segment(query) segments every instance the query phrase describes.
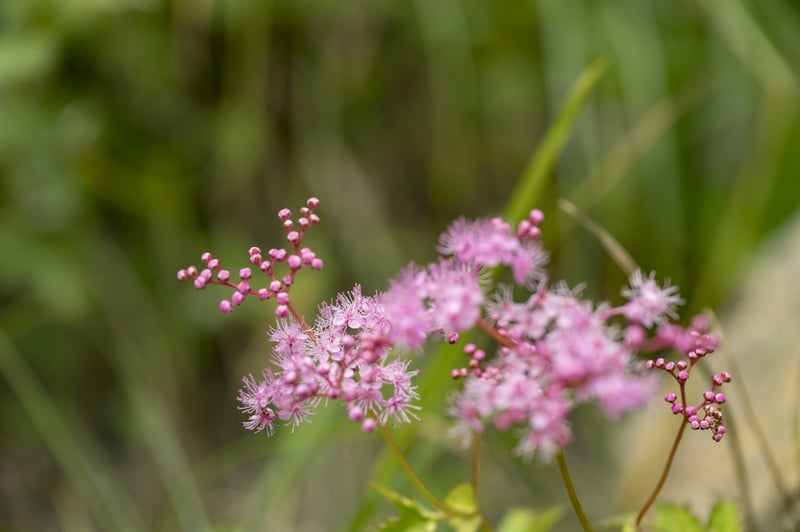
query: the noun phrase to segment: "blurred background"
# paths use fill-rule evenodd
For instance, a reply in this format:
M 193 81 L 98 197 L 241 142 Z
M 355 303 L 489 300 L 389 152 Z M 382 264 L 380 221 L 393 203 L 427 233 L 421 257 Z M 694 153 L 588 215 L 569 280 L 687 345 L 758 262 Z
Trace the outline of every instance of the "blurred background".
M 593 61 L 604 56 L 611 64 L 589 96 L 542 191 L 529 199 L 546 212 L 544 243 L 552 251 L 551 278 L 585 284 L 587 295 L 617 301 L 625 276 L 594 237 L 555 206 L 565 197 L 613 234 L 641 265 L 680 286 L 689 313 L 710 306 L 721 316 L 761 317 L 768 338 L 782 337 L 782 349 L 766 343 L 736 353 L 790 376 L 789 390 L 758 379 L 747 383 L 756 409 L 765 412 L 771 442 L 784 446 L 784 487 L 753 510 L 763 528 L 780 521 L 785 499 L 797 496 L 798 314 L 797 299 L 778 313 L 769 297 L 753 308 L 743 287 L 762 247 L 796 220 L 800 196 L 800 4 L 786 0 L 609 1 L 361 0 L 4 0 L 0 10 L 0 530 L 260 530 L 293 531 L 364 530 L 391 512 L 368 485 L 371 478 L 412 495 L 412 490 L 377 435 L 363 435 L 337 407 L 321 411 L 312 424 L 269 438 L 244 432 L 235 399 L 243 374 L 258 373 L 267 361 L 273 306 L 252 301 L 225 317 L 216 306 L 223 293 L 176 283 L 175 272 L 211 249 L 231 270 L 245 264 L 249 245 L 274 246 L 283 235 L 274 214 L 282 207 L 298 208 L 310 194 L 320 197 L 322 223 L 307 239 L 326 264 L 322 273 L 302 272 L 294 298 L 305 313 L 357 282 L 372 294 L 409 261 L 431 261 L 438 234 L 457 216 L 479 217 L 504 212 L 547 129 L 558 116 L 573 83 Z M 635 511 L 656 479 L 666 453 L 645 455 L 631 473 L 638 421 L 613 425 L 588 406 L 574 416 L 575 441 L 567 455 L 590 517 Z M 448 419 L 442 414 L 456 353 L 421 358 L 424 422 L 396 432 L 412 461 L 438 494 L 469 475 L 469 458 L 446 437 Z M 495 523 L 508 506 L 547 507 L 568 502 L 553 465 L 523 463 L 509 456 L 512 441 L 490 434 L 484 447 L 484 506 Z M 733 468 L 704 435 L 698 455 L 712 462 L 702 476 L 719 487 Z M 761 282 L 778 294 L 797 294 L 800 267 L 795 259 L 780 278 L 768 274 Z M 800 246 L 800 230 L 770 247 L 776 260 Z M 677 502 L 691 502 L 685 477 L 675 481 Z M 660 404 L 649 416 L 666 425 L 670 416 Z M 758 445 L 747 467 L 765 470 Z M 567 514 L 556 530 L 575 530 L 578 522 Z

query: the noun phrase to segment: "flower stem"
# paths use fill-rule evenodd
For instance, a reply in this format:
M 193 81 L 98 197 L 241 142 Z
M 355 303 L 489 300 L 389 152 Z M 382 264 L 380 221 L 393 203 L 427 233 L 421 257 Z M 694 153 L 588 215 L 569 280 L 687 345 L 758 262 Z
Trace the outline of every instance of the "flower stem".
M 593 529 L 588 519 L 583 510 L 578 497 L 571 480 L 564 455 L 562 450 L 559 450 L 556 455 L 562 479 L 575 512 L 585 532 L 593 532 Z
M 658 483 L 648 499 L 643 506 L 637 516 L 635 522 L 636 527 L 638 528 L 645 515 L 654 502 L 661 490 L 668 476 L 670 470 L 679 444 L 688 423 L 682 417 L 680 429 L 677 433 L 667 460 Z
M 476 502 L 478 501 L 479 495 L 479 471 L 480 449 L 480 435 L 474 431 L 472 439 L 472 486 Z
M 456 511 L 450 507 L 431 492 L 415 472 L 396 442 L 387 428 L 382 425 L 378 424 L 378 428 L 383 438 L 398 460 L 403 471 L 420 494 L 438 509 L 451 516 Z

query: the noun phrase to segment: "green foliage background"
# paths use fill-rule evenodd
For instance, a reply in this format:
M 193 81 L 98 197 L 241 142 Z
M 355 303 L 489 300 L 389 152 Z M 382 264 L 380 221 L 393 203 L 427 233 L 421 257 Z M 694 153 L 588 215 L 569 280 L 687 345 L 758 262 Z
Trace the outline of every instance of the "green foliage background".
M 0 530 L 329 530 L 367 527 L 382 510 L 367 483 L 372 477 L 403 490 L 408 486 L 375 437 L 363 435 L 334 407 L 291 435 L 285 430 L 272 440 L 242 432 L 235 397 L 242 374 L 259 372 L 266 359 L 271 306 L 251 303 L 224 318 L 216 308 L 220 294 L 199 293 L 175 281 L 175 272 L 210 248 L 231 267 L 244 263 L 249 245 L 269 246 L 282 236 L 274 215 L 281 206 L 298 207 L 311 193 L 320 197 L 323 222 L 309 242 L 327 262 L 322 274 L 303 274 L 294 299 L 306 312 L 358 281 L 371 293 L 410 260 L 430 261 L 438 233 L 457 215 L 482 216 L 503 211 L 547 127 L 557 118 L 571 84 L 596 58 L 606 57 L 611 65 L 588 100 L 536 203 L 548 213 L 544 241 L 553 251 L 553 278 L 586 283 L 588 294 L 614 299 L 625 278 L 596 241 L 554 206 L 558 197 L 568 198 L 610 231 L 641 264 L 680 285 L 690 308 L 723 307 L 735 293 L 737 277 L 755 246 L 796 212 L 800 195 L 800 8 L 796 2 L 741 0 L 535 0 L 339 0 L 10 0 L 0 3 L 0 420 Z M 494 436 L 486 446 L 486 511 L 496 520 L 508 505 L 538 506 L 566 501 L 551 466 L 523 465 L 507 456 L 508 442 Z M 448 441 L 441 405 L 450 381 L 443 376 L 426 381 L 425 422 L 398 435 L 412 444 L 409 456 L 440 494 L 468 475 L 468 459 Z M 609 424 L 587 410 L 575 420 L 574 468 L 588 479 L 613 478 L 600 458 Z M 636 505 L 614 508 L 609 489 L 587 494 L 589 511 L 607 515 Z M 434 363 L 446 372 L 457 356 L 446 349 Z

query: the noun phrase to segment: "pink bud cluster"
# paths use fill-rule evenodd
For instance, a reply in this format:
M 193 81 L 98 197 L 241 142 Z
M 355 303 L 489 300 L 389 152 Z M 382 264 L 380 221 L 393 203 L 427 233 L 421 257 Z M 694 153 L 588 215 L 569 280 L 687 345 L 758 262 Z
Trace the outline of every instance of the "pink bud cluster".
M 673 414 L 682 415 L 692 430 L 710 430 L 714 441 L 719 442 L 726 432 L 721 405 L 726 402 L 726 395 L 717 390 L 724 384 L 731 381 L 731 375 L 727 372 L 713 375 L 711 379 L 711 387 L 702 394 L 702 401 L 697 406 L 687 405 L 686 385 L 696 364 L 703 358 L 713 353 L 719 342 L 718 338 L 706 332 L 708 325 L 706 318 L 699 317 L 694 320 L 693 327 L 687 330 L 687 335 L 675 335 L 674 331 L 661 335 L 672 338 L 675 342 L 672 348 L 685 352 L 685 358 L 675 361 L 668 361 L 660 357 L 654 360 L 648 360 L 646 364 L 648 368 L 660 370 L 668 374 L 678 383 L 680 395 L 670 392 L 665 395 L 664 400 L 669 404 Z
M 196 289 L 200 290 L 213 283 L 235 289 L 229 299 L 222 299 L 219 304 L 220 311 L 229 313 L 244 301 L 247 296 L 256 296 L 261 300 L 273 298 L 277 301 L 275 313 L 280 318 L 286 318 L 290 312 L 290 302 L 289 291 L 299 270 L 310 267 L 315 270 L 321 270 L 324 264 L 309 247 L 300 247 L 307 230 L 321 221 L 315 212 L 319 205 L 319 200 L 312 196 L 300 210 L 300 216 L 295 223 L 290 209 L 284 208 L 279 211 L 278 216 L 286 233 L 286 240 L 290 244 L 289 248 L 270 248 L 264 256 L 260 247 L 253 246 L 248 251 L 249 261 L 253 268 L 247 267 L 241 268 L 238 273 L 238 281 L 234 282 L 230 271 L 221 267 L 221 262 L 209 252 L 204 252 L 200 258 L 206 267 L 200 269 L 192 265 L 177 272 L 178 280 L 192 279 Z M 254 267 L 267 275 L 268 284 L 258 288 L 251 286 Z M 290 271 L 281 277 L 274 269 L 278 263 L 284 263 Z

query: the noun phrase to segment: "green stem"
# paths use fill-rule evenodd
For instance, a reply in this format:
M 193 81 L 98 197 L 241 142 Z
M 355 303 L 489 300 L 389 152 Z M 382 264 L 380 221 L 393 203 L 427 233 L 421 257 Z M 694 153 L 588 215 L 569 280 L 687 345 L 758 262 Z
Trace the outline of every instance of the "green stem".
M 585 532 L 593 532 L 593 529 L 588 519 L 583 510 L 578 497 L 571 480 L 564 455 L 562 450 L 559 450 L 556 456 L 558 463 L 561 476 L 574 510 Z
M 480 435 L 477 433 L 473 433 L 472 442 L 472 486 L 476 503 L 477 503 L 479 496 L 479 470 L 480 448 Z
M 420 494 L 438 509 L 449 515 L 460 514 L 456 510 L 450 507 L 431 492 L 415 472 L 387 428 L 378 423 L 378 428 L 383 438 L 398 460 L 403 471 Z
M 677 433 L 667 460 L 658 483 L 648 499 L 643 506 L 636 518 L 635 523 L 638 530 L 638 528 L 645 515 L 654 502 L 661 490 L 667 478 L 673 462 L 678 447 L 688 423 L 682 417 L 680 429 Z

